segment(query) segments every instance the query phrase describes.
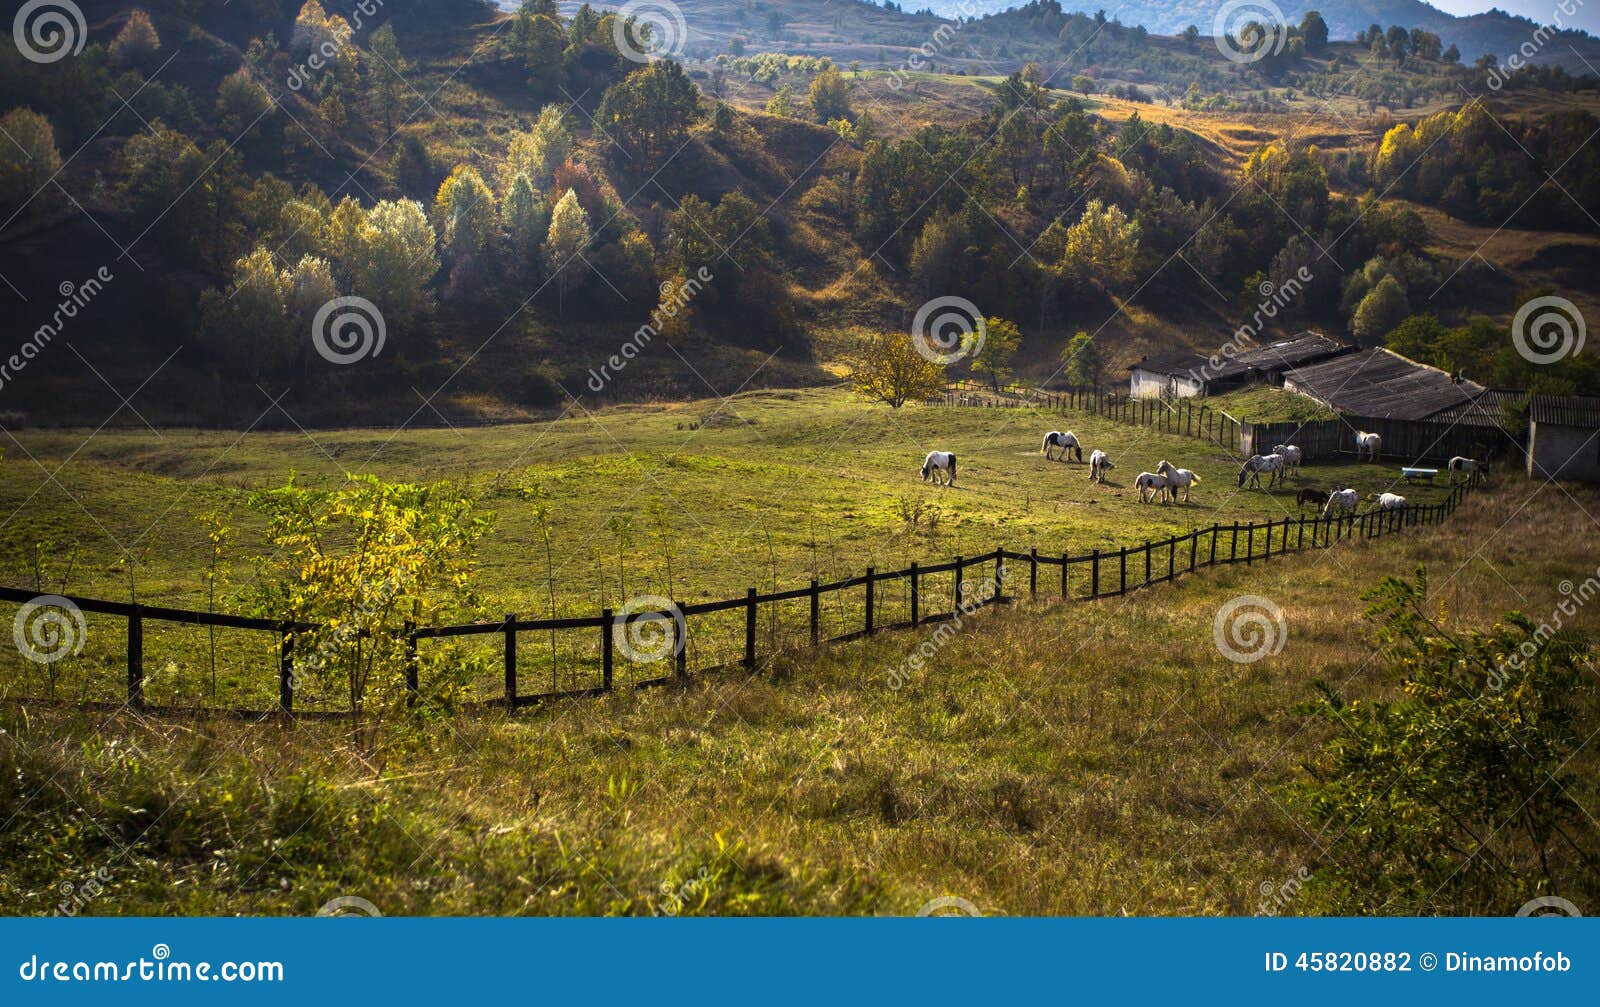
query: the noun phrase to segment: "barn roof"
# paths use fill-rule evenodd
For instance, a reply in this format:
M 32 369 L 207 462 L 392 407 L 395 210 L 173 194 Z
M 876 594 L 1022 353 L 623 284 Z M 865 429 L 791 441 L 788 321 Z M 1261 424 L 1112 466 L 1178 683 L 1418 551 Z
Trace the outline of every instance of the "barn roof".
M 1470 426 L 1491 427 L 1508 427 L 1505 408 L 1508 404 L 1514 407 L 1527 404 L 1529 398 L 1528 391 L 1520 389 L 1504 389 L 1490 388 L 1469 403 L 1449 408 L 1434 415 L 1431 419 Z
M 1385 349 L 1368 349 L 1287 371 L 1284 378 L 1295 390 L 1311 396 L 1340 411 L 1366 417 L 1402 419 L 1424 419 L 1454 408 L 1470 405 L 1485 389 L 1470 381 L 1455 382 L 1447 372 L 1411 360 Z
M 1347 348 L 1337 341 L 1316 333 L 1307 332 L 1265 345 L 1256 345 L 1229 356 L 1219 353 L 1214 358 L 1189 350 L 1171 351 L 1148 357 L 1130 366 L 1130 370 L 1136 369 L 1158 374 L 1191 378 L 1196 380 L 1215 381 L 1242 377 L 1252 373 L 1279 371 L 1343 352 Z
M 1532 422 L 1589 429 L 1600 428 L 1600 397 L 1536 395 L 1530 397 L 1529 417 Z

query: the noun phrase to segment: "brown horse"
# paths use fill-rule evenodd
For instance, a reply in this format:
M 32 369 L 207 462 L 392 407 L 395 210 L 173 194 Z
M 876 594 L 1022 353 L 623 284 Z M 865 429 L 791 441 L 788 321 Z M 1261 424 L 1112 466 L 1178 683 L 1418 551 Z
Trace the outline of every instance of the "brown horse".
M 1296 497 L 1297 507 L 1302 509 L 1308 502 L 1320 508 L 1325 506 L 1329 497 L 1329 492 L 1309 487 L 1300 489 Z

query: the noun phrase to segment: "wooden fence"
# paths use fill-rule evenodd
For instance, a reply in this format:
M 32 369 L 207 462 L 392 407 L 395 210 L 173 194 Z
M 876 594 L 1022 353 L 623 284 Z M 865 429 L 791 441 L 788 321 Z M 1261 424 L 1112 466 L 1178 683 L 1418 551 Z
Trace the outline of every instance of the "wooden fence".
M 687 642 L 698 632 L 715 632 L 702 621 L 716 613 L 742 612 L 742 657 L 735 663 L 749 673 L 783 649 L 774 624 L 761 644 L 762 607 L 808 601 L 809 646 L 841 642 L 883 631 L 958 620 L 987 605 L 1014 601 L 1025 589 L 1008 594 L 1012 581 L 1025 575 L 1027 599 L 1092 600 L 1114 597 L 1214 565 L 1268 561 L 1276 554 L 1331 546 L 1345 539 L 1377 537 L 1445 521 L 1463 501 L 1469 485 L 1460 485 L 1441 503 L 1334 517 L 1286 517 L 1280 521 L 1216 524 L 1162 540 L 1073 555 L 999 549 L 979 556 L 885 572 L 868 568 L 862 576 L 766 594 L 750 587 L 741 598 L 672 605 L 663 623 L 671 627 L 672 645 L 663 652 L 664 674 L 631 683 L 634 688 L 663 685 L 688 678 Z M 499 621 L 432 627 L 405 627 L 405 688 L 412 703 L 422 694 L 417 650 L 422 641 L 471 636 L 500 637 L 503 642 L 503 694 L 481 705 L 519 708 L 558 698 L 598 695 L 613 691 L 618 635 L 639 619 L 660 618 L 647 612 L 623 616 L 608 608 L 589 618 L 525 619 L 511 613 Z M 295 708 L 295 639 L 316 628 L 307 624 L 68 597 L 81 610 L 127 619 L 126 705 L 139 711 L 194 713 L 194 709 L 150 706 L 145 700 L 143 626 L 150 621 L 251 630 L 278 635 L 277 710 L 201 709 L 244 717 L 285 716 L 346 717 L 350 711 L 299 712 Z M 525 692 L 519 679 L 517 635 L 526 632 L 588 633 L 599 658 L 598 676 L 590 686 L 574 689 Z M 862 605 L 849 611 L 855 628 L 824 638 L 821 611 L 824 596 L 858 594 Z M 880 617 L 877 593 L 890 584 L 904 584 L 909 592 L 909 618 L 891 622 Z M 27 604 L 39 596 L 28 591 L 0 587 L 0 600 Z M 929 579 L 950 574 L 952 588 L 947 593 Z M 729 667 L 720 663 L 695 670 L 714 671 Z M 986 575 L 974 592 L 973 574 Z
M 1151 398 L 1137 398 L 1112 392 L 1076 389 L 1050 391 L 1017 385 L 1003 385 L 998 392 L 992 387 L 968 380 L 951 384 L 941 397 L 929 400 L 927 404 L 1000 408 L 1031 408 L 1061 412 L 1073 410 L 1175 434 L 1203 439 L 1237 455 L 1243 451 L 1243 424 L 1225 411 L 1206 404 L 1204 399 L 1178 399 L 1173 401 Z

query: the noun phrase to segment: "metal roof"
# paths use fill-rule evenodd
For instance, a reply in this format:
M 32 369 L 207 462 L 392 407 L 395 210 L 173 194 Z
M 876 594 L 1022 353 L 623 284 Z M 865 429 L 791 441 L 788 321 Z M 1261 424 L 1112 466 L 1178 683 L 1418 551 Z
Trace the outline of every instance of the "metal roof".
M 1512 424 L 1508 424 L 1505 410 L 1507 406 L 1516 407 L 1526 404 L 1529 398 L 1528 391 L 1521 389 L 1504 389 L 1490 388 L 1469 403 L 1447 409 L 1434 415 L 1431 419 L 1470 426 L 1511 428 Z
M 1210 382 L 1244 376 L 1254 373 L 1275 372 L 1345 352 L 1349 348 L 1337 341 L 1316 333 L 1302 333 L 1294 337 L 1264 345 L 1256 345 L 1229 356 L 1219 352 L 1211 357 L 1189 350 L 1171 351 L 1148 357 L 1131 365 L 1129 369 Z
M 1589 429 L 1600 428 L 1600 397 L 1535 395 L 1530 397 L 1529 417 L 1532 422 Z
M 1285 372 L 1285 383 L 1339 411 L 1372 418 L 1425 419 L 1448 410 L 1469 405 L 1486 390 L 1472 381 L 1454 381 L 1447 372 L 1413 361 L 1385 349 L 1368 349 Z

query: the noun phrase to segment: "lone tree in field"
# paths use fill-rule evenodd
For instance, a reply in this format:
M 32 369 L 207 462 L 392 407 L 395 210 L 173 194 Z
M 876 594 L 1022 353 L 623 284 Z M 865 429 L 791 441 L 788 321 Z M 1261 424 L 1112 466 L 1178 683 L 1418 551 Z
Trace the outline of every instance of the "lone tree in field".
M 940 393 L 945 386 L 945 366 L 924 356 L 907 334 L 895 332 L 866 336 L 855 350 L 851 365 L 851 380 L 857 393 L 897 408 L 911 400 L 931 397 Z
M 1021 334 L 1015 323 L 1003 318 L 991 316 L 985 320 L 984 328 L 985 338 L 977 354 L 971 361 L 971 368 L 974 373 L 987 375 L 994 390 L 998 393 L 1002 379 L 1008 379 L 1015 374 L 1014 361 L 1020 345 Z

